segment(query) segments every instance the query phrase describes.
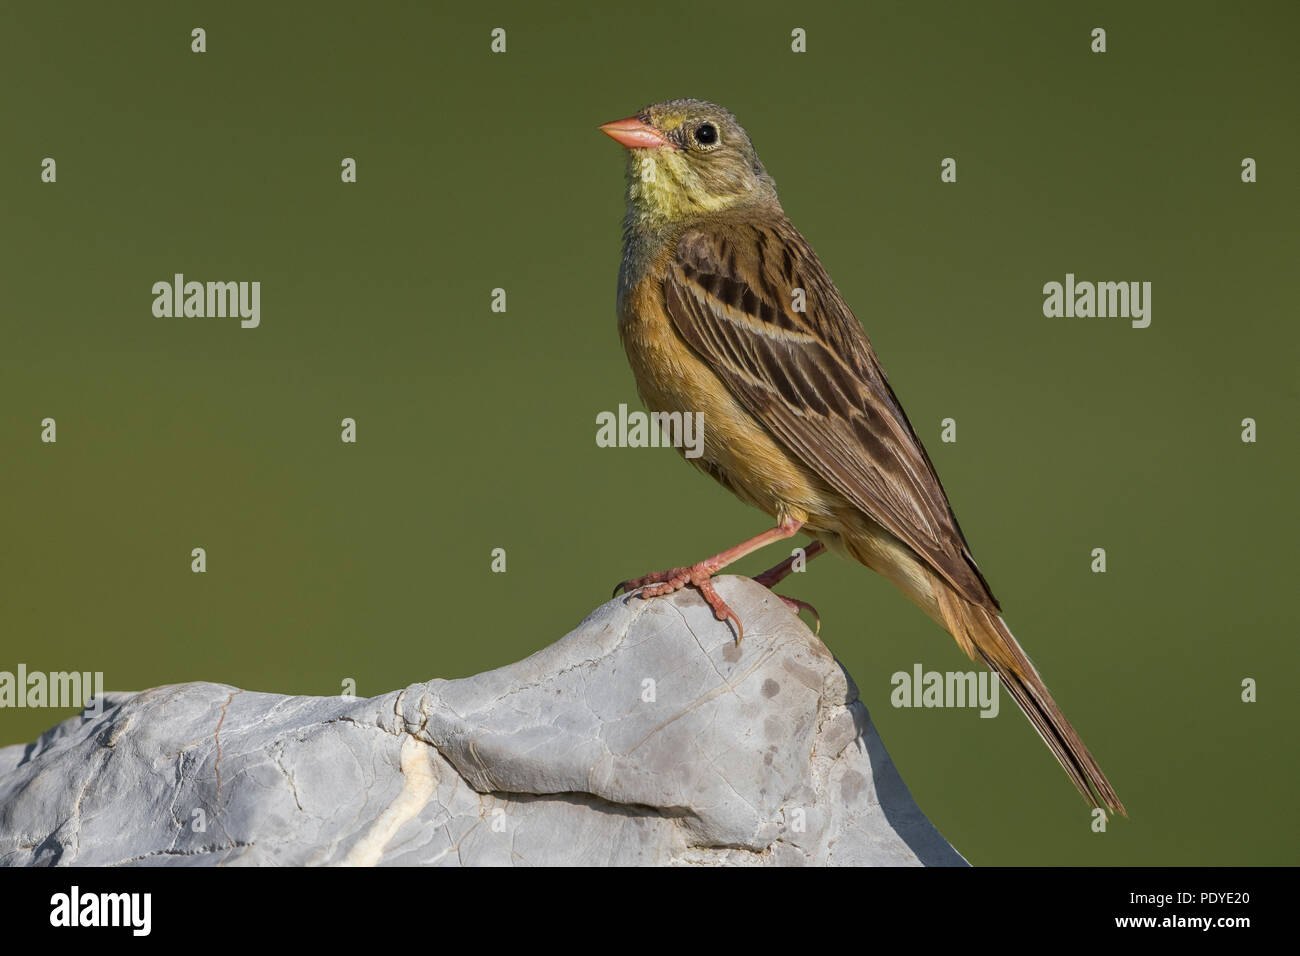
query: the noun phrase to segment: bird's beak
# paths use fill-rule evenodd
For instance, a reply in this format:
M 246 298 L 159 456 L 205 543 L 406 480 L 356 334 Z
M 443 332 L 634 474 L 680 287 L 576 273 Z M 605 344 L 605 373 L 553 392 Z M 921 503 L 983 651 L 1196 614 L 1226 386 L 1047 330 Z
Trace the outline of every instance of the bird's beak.
M 626 148 L 656 148 L 661 147 L 678 148 L 657 130 L 634 117 L 603 124 L 598 128 Z

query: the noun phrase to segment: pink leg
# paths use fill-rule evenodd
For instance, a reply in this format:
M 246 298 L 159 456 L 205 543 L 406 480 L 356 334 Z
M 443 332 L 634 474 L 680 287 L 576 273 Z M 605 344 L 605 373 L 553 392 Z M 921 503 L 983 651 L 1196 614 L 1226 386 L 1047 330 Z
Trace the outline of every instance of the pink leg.
M 817 609 L 809 603 L 782 595 L 773 593 L 779 599 L 797 616 L 801 610 L 806 610 L 815 618 L 815 634 L 820 635 L 821 618 Z
M 791 557 L 755 577 L 754 580 L 770 589 L 779 583 L 793 571 L 795 556 Z M 826 546 L 820 541 L 813 541 L 804 551 L 805 560 L 810 561 L 817 556 L 825 552 Z
M 731 620 L 737 629 L 737 645 L 743 640 L 743 626 L 738 617 L 717 593 L 711 583 L 711 575 L 768 544 L 794 536 L 802 526 L 802 522 L 787 518 L 774 528 L 769 530 L 690 567 L 679 567 L 622 582 L 614 589 L 615 597 L 621 591 L 641 590 L 640 597 L 647 598 L 660 596 L 674 592 L 689 584 L 696 587 L 713 610 L 716 618 L 721 621 Z
M 792 573 L 795 560 L 794 555 L 753 579 L 770 589 Z M 816 633 L 820 633 L 821 617 L 816 608 L 809 603 L 782 595 L 777 595 L 797 616 L 802 609 L 812 614 L 816 622 Z M 826 551 L 826 547 L 822 541 L 814 541 L 805 549 L 804 557 L 807 562 Z

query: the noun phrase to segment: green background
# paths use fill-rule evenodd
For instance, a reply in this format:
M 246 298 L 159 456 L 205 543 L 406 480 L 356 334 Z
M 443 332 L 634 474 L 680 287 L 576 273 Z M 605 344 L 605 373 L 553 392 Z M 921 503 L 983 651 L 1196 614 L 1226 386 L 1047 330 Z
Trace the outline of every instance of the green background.
M 111 690 L 204 679 L 275 692 L 329 695 L 352 677 L 361 696 L 508 664 L 560 637 L 603 600 L 617 579 L 703 558 L 770 525 L 665 449 L 597 449 L 595 414 L 638 402 L 613 318 L 624 186 L 623 151 L 594 128 L 657 100 L 693 95 L 726 104 L 749 130 L 783 200 L 868 331 L 1013 628 L 1131 811 L 1103 834 L 1008 695 L 996 721 L 969 711 L 891 709 L 889 675 L 900 669 L 969 670 L 956 644 L 879 577 L 835 557 L 819 560 L 782 590 L 819 605 L 825 640 L 853 676 L 918 805 L 974 864 L 1295 864 L 1297 622 L 1295 562 L 1297 177 L 1296 4 L 701 4 L 662 1 L 553 10 L 538 4 L 5 4 L 0 17 L 0 79 L 7 90 L 0 190 L 3 308 L 0 347 L 0 670 L 103 670 Z M 1081 279 L 1152 281 L 1152 326 L 1140 331 L 1121 319 L 1045 319 L 1041 286 L 1069 272 Z M 177 272 L 198 280 L 261 280 L 262 323 L 153 317 L 151 285 Z M 72 711 L 0 710 L 0 744 L 27 741 Z M 737 566 L 753 574 L 789 553 L 777 546 Z M 508 53 L 491 55 L 489 31 L 508 29 Z M 340 183 L 342 157 L 357 158 L 359 183 Z M 1108 29 L 1108 53 L 1089 52 L 1092 27 Z M 190 573 L 190 550 L 207 548 L 208 573 Z M 1259 161 L 1258 184 L 1239 181 L 1244 156 Z M 338 440 L 343 417 L 358 420 L 358 444 Z M 43 417 L 58 420 L 58 444 L 40 443 Z M 1242 678 L 1259 680 L 1259 702 L 1240 702 Z M 507 548 L 508 573 L 490 573 L 492 548 Z M 207 53 L 190 53 L 192 27 L 207 28 Z M 489 311 L 492 288 L 508 290 L 508 313 Z M 807 29 L 808 53 L 789 51 L 793 27 Z M 58 160 L 57 184 L 39 182 L 45 156 Z M 1108 572 L 1091 573 L 1091 548 L 1107 549 Z M 958 442 L 939 441 L 942 418 L 956 418 Z M 1258 443 L 1239 440 L 1245 416 L 1258 420 Z M 952 156 L 959 181 L 940 183 L 940 160 Z

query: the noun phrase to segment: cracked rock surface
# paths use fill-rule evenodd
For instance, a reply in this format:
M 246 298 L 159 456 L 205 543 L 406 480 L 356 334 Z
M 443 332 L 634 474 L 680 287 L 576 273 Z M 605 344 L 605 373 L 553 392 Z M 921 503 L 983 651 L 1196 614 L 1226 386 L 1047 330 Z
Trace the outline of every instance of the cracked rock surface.
M 283 696 L 200 682 L 106 696 L 102 716 L 65 720 L 32 744 L 0 748 L 0 865 L 492 865 L 719 864 L 964 865 L 964 861 L 924 817 L 897 774 L 852 683 L 823 644 L 766 589 L 745 578 L 721 577 L 716 586 L 746 624 L 741 647 L 692 589 L 652 600 L 621 597 L 600 607 L 563 639 L 515 664 L 461 680 L 433 680 L 370 699 Z

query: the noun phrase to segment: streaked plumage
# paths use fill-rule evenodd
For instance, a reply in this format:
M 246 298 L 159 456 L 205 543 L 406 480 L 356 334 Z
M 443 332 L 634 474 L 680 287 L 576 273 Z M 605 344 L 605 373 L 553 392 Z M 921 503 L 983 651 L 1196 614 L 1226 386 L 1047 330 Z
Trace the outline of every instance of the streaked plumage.
M 899 404 L 862 329 L 810 247 L 786 216 L 746 133 L 725 109 L 696 99 L 662 103 L 604 129 L 629 148 L 629 189 L 618 305 L 620 331 L 643 400 L 652 411 L 704 412 L 704 453 L 691 460 L 742 499 L 776 518 L 782 533 L 769 532 L 766 541 L 801 531 L 886 576 L 952 635 L 965 652 L 995 670 L 1082 793 L 1094 804 L 1124 812 L 1118 798 L 1000 617 L 1000 608 L 971 554 L 935 470 Z M 721 567 L 715 560 L 688 579 L 683 568 L 645 579 L 656 582 L 647 593 L 662 593 L 691 582 L 701 587 L 720 618 L 731 612 L 709 588 L 706 576 Z

